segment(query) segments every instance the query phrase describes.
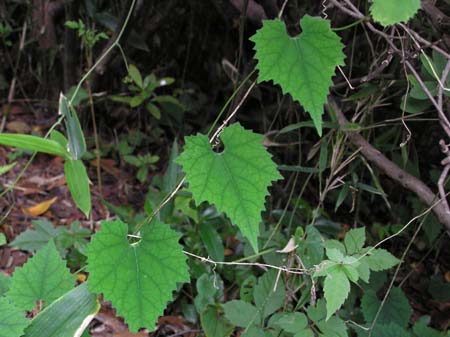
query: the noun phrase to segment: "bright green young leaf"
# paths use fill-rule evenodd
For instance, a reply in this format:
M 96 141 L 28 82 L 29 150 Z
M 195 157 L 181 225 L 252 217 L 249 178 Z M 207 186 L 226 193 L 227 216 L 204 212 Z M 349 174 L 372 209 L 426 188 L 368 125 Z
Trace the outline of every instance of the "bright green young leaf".
M 241 300 L 233 300 L 227 302 L 223 305 L 225 316 L 230 322 L 239 327 L 246 328 L 252 325 L 259 325 L 261 322 L 261 315 L 259 311 L 256 307 L 249 303 Z
M 85 166 L 81 160 L 76 160 L 66 159 L 64 166 L 64 171 L 68 187 L 72 197 L 75 203 L 82 212 L 88 217 L 91 207 L 91 198 L 90 191 L 89 180 Z
M 64 116 L 65 118 L 67 132 L 68 144 L 68 150 L 73 160 L 77 160 L 81 159 L 81 158 L 86 151 L 86 145 L 84 135 L 76 111 L 63 94 L 61 92 L 59 102 L 59 114 Z
M 326 250 L 327 251 L 331 249 L 335 249 L 339 251 L 342 255 L 346 254 L 346 249 L 344 245 L 340 241 L 332 239 L 331 239 L 324 241 L 324 246 Z
M 372 17 L 373 15 L 374 20 L 380 23 L 384 26 L 388 26 L 402 22 L 406 22 L 410 20 L 417 12 L 421 6 L 420 0 L 373 0 L 370 10 Z
M 328 248 L 327 246 L 326 253 L 327 255 L 330 260 L 334 262 L 341 262 L 344 260 L 344 256 L 342 253 L 342 252 L 337 249 L 333 248 Z
M 347 276 L 343 268 L 334 268 L 326 277 L 324 283 L 324 296 L 326 300 L 326 305 L 327 313 L 326 320 L 328 320 L 342 305 L 348 296 L 350 289 L 350 284 Z
M 33 220 L 32 223 L 35 229 L 28 229 L 24 232 L 17 236 L 14 241 L 10 242 L 10 246 L 16 247 L 22 250 L 33 252 L 39 249 L 45 245 L 51 240 L 57 237 L 58 233 L 59 233 L 61 228 L 55 229 L 50 221 L 44 219 L 40 220 Z
M 226 213 L 233 223 L 238 226 L 243 234 L 250 242 L 254 250 L 258 252 L 257 240 L 265 198 L 268 194 L 267 188 L 272 182 L 281 178 L 271 157 L 262 144 L 263 136 L 244 129 L 238 122 L 224 129 L 221 136 L 224 146 L 223 153 L 215 153 L 211 148 L 208 138 L 204 135 L 189 136 L 185 138 L 185 150 L 177 160 L 183 167 L 189 187 L 197 204 L 207 201 L 216 206 L 219 211 Z
M 254 288 L 254 299 L 256 307 L 258 308 L 264 319 L 277 310 L 283 305 L 285 298 L 285 294 L 284 283 L 281 277 L 277 279 L 277 272 L 271 269 L 259 278 L 255 287 Z
M 317 17 L 305 15 L 300 22 L 302 32 L 298 37 L 292 38 L 287 33 L 285 24 L 278 20 L 263 21 L 263 26 L 251 39 L 255 44 L 255 57 L 258 61 L 259 82 L 272 80 L 276 84 L 280 85 L 284 93 L 290 93 L 294 100 L 298 100 L 310 115 L 319 134 L 322 135 L 322 117 L 323 109 L 335 72 L 336 66 L 343 66 L 345 57 L 342 51 L 344 47 L 339 38 L 330 28 L 330 21 Z
M 32 310 L 35 306 L 37 300 L 45 301 L 46 306 L 74 287 L 75 281 L 75 276 L 71 274 L 58 252 L 52 240 L 47 245 L 38 250 L 34 256 L 28 260 L 24 266 L 16 269 L 11 279 L 10 287 L 6 295 L 20 310 Z
M 394 323 L 399 325 L 400 327 L 405 328 L 408 326 L 409 319 L 412 313 L 412 310 L 408 300 L 403 292 L 400 288 L 392 288 L 392 289 L 378 317 L 377 324 L 383 324 Z M 368 289 L 364 294 L 361 300 L 361 306 L 363 315 L 367 323 L 371 323 L 373 320 L 381 304 L 381 302 L 374 291 Z
M 89 288 L 96 293 L 103 293 L 105 299 L 111 301 L 118 314 L 124 317 L 132 331 L 136 331 L 142 327 L 153 329 L 156 321 L 172 298 L 172 292 L 177 289 L 177 283 L 182 283 L 189 280 L 186 259 L 178 242 L 180 238 L 178 234 L 165 225 L 156 220 L 142 229 L 141 234 L 141 240 L 137 243 L 130 244 L 127 238 L 128 226 L 120 220 L 102 222 L 100 231 L 95 234 L 86 252 L 88 258 L 89 282 Z
M 6 236 L 2 233 L 0 233 L 0 246 L 2 246 L 6 244 L 7 243 Z
M 206 336 L 211 337 L 229 337 L 234 330 L 234 326 L 227 321 L 218 311 L 216 307 L 212 306 L 208 306 L 206 310 L 201 313 L 200 318 L 202 328 Z
M 352 255 L 359 252 L 363 247 L 365 243 L 366 239 L 365 229 L 366 228 L 362 227 L 360 228 L 352 229 L 346 233 L 344 240 L 344 242 L 346 249 L 348 255 Z
M 35 151 L 63 157 L 67 157 L 67 152 L 58 142 L 40 137 L 30 135 L 22 134 L 18 134 L 0 133 L 0 145 L 9 146 L 26 150 Z
M 379 271 L 389 269 L 396 265 L 401 261 L 395 257 L 386 250 L 384 249 L 376 249 L 371 252 L 371 253 L 367 258 L 367 262 L 371 270 L 375 271 Z
M 26 328 L 24 337 L 42 337 L 79 336 L 86 328 L 100 308 L 97 296 L 89 292 L 86 282 L 63 295 L 46 308 L 33 319 L 29 327 Z
M 23 335 L 24 329 L 28 326 L 29 322 L 25 317 L 24 313 L 14 305 L 10 303 L 8 299 L 3 296 L 0 300 L 0 337 L 19 337 Z

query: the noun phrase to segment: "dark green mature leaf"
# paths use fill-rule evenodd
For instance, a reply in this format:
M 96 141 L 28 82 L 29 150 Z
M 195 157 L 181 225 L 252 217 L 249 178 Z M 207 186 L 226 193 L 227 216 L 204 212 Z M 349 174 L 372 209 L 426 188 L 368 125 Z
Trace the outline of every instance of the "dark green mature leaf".
M 383 324 L 396 323 L 401 327 L 406 328 L 408 324 L 412 311 L 410 306 L 408 300 L 400 288 L 392 288 L 391 292 L 388 297 L 377 320 L 377 324 Z M 362 311 L 366 322 L 371 323 L 375 317 L 381 302 L 374 291 L 368 289 L 364 294 L 361 300 Z
M 47 305 L 74 287 L 75 281 L 75 276 L 70 273 L 61 257 L 56 249 L 54 242 L 50 241 L 47 245 L 38 250 L 34 256 L 28 260 L 25 265 L 16 269 L 11 280 L 10 287 L 6 295 L 20 310 L 32 310 L 35 306 L 37 300 L 45 301 Z
M 156 220 L 142 229 L 141 239 L 138 243 L 130 244 L 127 239 L 128 226 L 120 220 L 114 221 L 103 221 L 99 232 L 95 234 L 86 252 L 88 258 L 89 282 L 89 288 L 96 293 L 103 293 L 105 298 L 111 301 L 118 314 L 124 317 L 132 331 L 136 331 L 143 326 L 152 330 L 157 319 L 162 313 L 167 304 L 172 298 L 172 293 L 177 287 L 177 283 L 189 281 L 186 259 L 178 242 L 180 238 L 178 234 L 165 225 Z
M 212 275 L 204 274 L 198 278 L 196 282 L 196 286 L 198 294 L 194 300 L 194 304 L 198 312 L 200 313 L 204 311 L 208 305 L 215 303 L 216 297 L 222 292 L 223 294 L 223 283 L 217 275 Z
M 306 15 L 300 21 L 302 32 L 297 38 L 291 38 L 287 33 L 285 24 L 279 20 L 268 20 L 263 22 L 263 26 L 251 39 L 255 44 L 255 57 L 258 61 L 259 76 L 258 82 L 273 80 L 274 84 L 279 84 L 285 93 L 290 93 L 294 99 L 299 101 L 307 112 L 311 115 L 318 133 L 322 135 L 322 118 L 323 108 L 332 82 L 331 78 L 335 73 L 336 66 L 344 65 L 344 59 L 343 46 L 339 38 L 330 28 L 330 21 Z
M 241 300 L 234 300 L 227 302 L 223 305 L 225 316 L 230 322 L 239 327 L 246 328 L 253 324 L 259 325 L 261 322 L 261 313 L 256 307 L 249 303 Z
M 301 258 L 306 268 L 310 268 L 321 263 L 324 257 L 324 247 L 323 240 L 319 231 L 312 225 L 308 225 L 306 228 L 306 239 L 300 241 L 297 250 L 297 252 Z
M 10 243 L 11 246 L 16 247 L 22 250 L 33 252 L 37 250 L 45 245 L 51 240 L 57 237 L 57 236 L 61 229 L 55 229 L 50 221 L 42 219 L 44 220 L 33 220 L 32 223 L 36 230 L 28 229 L 17 236 L 14 241 Z
M 201 223 L 199 226 L 199 233 L 202 240 L 204 244 L 208 254 L 214 261 L 224 261 L 224 248 L 221 237 L 213 226 L 209 224 Z
M 259 278 L 255 287 L 254 288 L 254 298 L 255 304 L 261 314 L 264 319 L 280 308 L 284 304 L 285 294 L 284 283 L 281 277 L 277 279 L 277 272 L 271 269 Z
M 227 321 L 219 312 L 217 307 L 212 306 L 208 306 L 206 310 L 201 313 L 200 318 L 201 324 L 203 329 L 206 336 L 211 337 L 229 337 L 232 333 L 235 327 Z
M 372 332 L 372 336 L 381 337 L 411 337 L 411 334 L 402 327 L 397 324 L 393 323 L 388 323 L 390 324 L 377 324 L 374 328 Z M 369 336 L 368 332 L 361 329 L 358 329 L 358 336 L 361 337 L 365 336 Z M 423 337 L 427 337 L 425 336 L 420 336 Z
M 70 337 L 79 336 L 86 328 L 100 308 L 100 305 L 95 294 L 90 294 L 86 282 L 63 295 L 46 308 L 33 319 L 29 327 L 26 328 L 24 337 L 58 337 L 65 336 Z
M 0 133 L 0 145 L 4 145 L 22 149 L 27 150 L 40 152 L 63 157 L 67 157 L 67 152 L 58 142 L 40 137 L 30 135 L 20 134 L 16 134 Z
M 313 333 L 308 326 L 308 319 L 305 314 L 297 312 L 293 312 L 291 313 L 283 313 L 281 314 L 273 320 L 271 318 L 270 324 L 277 326 L 281 328 L 287 332 L 292 333 L 299 337 L 313 337 Z
M 19 337 L 23 335 L 23 330 L 27 327 L 29 323 L 25 316 L 23 312 L 14 305 L 10 303 L 8 299 L 3 296 L 0 300 L 0 337 Z
M 268 194 L 267 188 L 272 182 L 281 178 L 271 157 L 262 144 L 263 136 L 244 129 L 240 124 L 236 123 L 224 129 L 221 136 L 225 148 L 222 153 L 215 153 L 211 148 L 208 138 L 204 135 L 189 136 L 185 138 L 185 150 L 177 160 L 183 167 L 189 187 L 197 204 L 207 201 L 215 205 L 219 211 L 224 212 L 228 215 L 232 222 L 238 225 L 243 234 L 250 242 L 254 250 L 258 251 L 257 240 L 265 198 Z
M 75 160 L 67 159 L 64 165 L 64 171 L 68 187 L 72 197 L 75 203 L 82 212 L 88 217 L 91 207 L 91 199 L 89 181 L 85 166 L 81 160 Z

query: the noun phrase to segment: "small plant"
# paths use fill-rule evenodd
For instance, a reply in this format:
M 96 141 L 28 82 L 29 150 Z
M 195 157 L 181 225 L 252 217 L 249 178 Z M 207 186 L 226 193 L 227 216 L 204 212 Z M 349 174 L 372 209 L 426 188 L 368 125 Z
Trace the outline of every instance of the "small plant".
M 88 28 L 80 18 L 78 21 L 68 21 L 64 24 L 71 29 L 77 30 L 78 35 L 82 40 L 87 49 L 91 50 L 99 40 L 103 39 L 108 39 L 108 36 L 103 32 L 98 33 L 95 29 Z
M 170 104 L 178 107 L 178 109 L 183 110 L 184 108 L 180 101 L 173 96 L 167 95 L 160 95 L 155 92 L 156 89 L 174 84 L 175 79 L 168 77 L 158 79 L 154 74 L 150 74 L 143 78 L 138 68 L 131 63 L 128 67 L 128 75 L 125 77 L 124 82 L 129 84 L 128 88 L 132 94 L 128 96 L 110 96 L 113 101 L 125 103 L 134 108 L 143 105 L 152 116 L 158 120 L 161 120 L 161 110 L 165 104 Z

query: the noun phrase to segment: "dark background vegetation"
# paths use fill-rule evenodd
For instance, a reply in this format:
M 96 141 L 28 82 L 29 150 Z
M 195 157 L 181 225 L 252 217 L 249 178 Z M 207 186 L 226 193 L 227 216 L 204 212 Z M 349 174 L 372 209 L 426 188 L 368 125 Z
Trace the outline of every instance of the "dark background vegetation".
M 87 96 L 77 108 L 91 155 L 89 169 L 94 203 L 92 221 L 86 221 L 74 206 L 64 185 L 39 185 L 33 177 L 50 178 L 62 173 L 62 163 L 41 154 L 37 157 L 18 186 L 0 201 L 0 210 L 6 214 L 2 228 L 10 240 L 31 224 L 21 209 L 53 196 L 60 198 L 46 217 L 64 225 L 79 218 L 87 227 L 108 216 L 119 213 L 132 219 L 145 209 L 153 209 L 161 196 L 151 197 L 149 191 L 162 191 L 159 181 L 169 164 L 170 149 L 175 141 L 182 147 L 184 135 L 208 131 L 226 101 L 255 67 L 253 44 L 247 39 L 261 27 L 262 19 L 276 18 L 283 1 L 269 0 L 172 0 L 162 1 L 142 0 L 137 3 L 120 44 L 125 55 L 117 48 L 97 67 L 84 86 Z M 282 221 L 281 232 L 286 240 L 297 226 L 303 226 L 314 221 L 328 227 L 329 233 L 337 237 L 353 226 L 366 226 L 372 244 L 392 234 L 429 206 L 420 202 L 420 196 L 404 188 L 360 153 L 349 157 L 359 148 L 337 127 L 326 128 L 321 139 L 311 126 L 284 133 L 277 132 L 284 128 L 309 119 L 300 106 L 270 83 L 261 83 L 254 89 L 234 118 L 247 128 L 265 135 L 265 141 L 277 164 L 317 168 L 326 160 L 323 173 L 311 173 L 293 170 L 282 171 L 285 179 L 272 187 L 266 216 L 268 229 L 273 228 L 286 206 L 287 212 Z M 116 36 L 131 3 L 127 0 L 50 1 L 46 0 L 14 1 L 0 1 L 0 64 L 0 131 L 44 134 L 57 119 L 58 99 L 60 92 L 68 93 L 88 69 L 104 52 Z M 408 60 L 421 75 L 427 76 L 420 61 L 421 52 L 402 29 L 385 29 L 384 33 L 404 52 L 403 57 L 392 51 L 385 38 L 361 24 L 337 32 L 345 45 L 346 65 L 343 69 L 356 89 L 352 90 L 338 71 L 331 92 L 335 100 L 339 101 L 347 117 L 357 123 L 363 137 L 390 160 L 423 182 L 435 193 L 442 170 L 441 160 L 445 157 L 439 145 L 440 140 L 448 141 L 433 106 L 427 105 L 418 110 L 402 111 L 402 97 L 410 90 L 403 61 Z M 446 330 L 450 321 L 450 286 L 449 238 L 440 222 L 431 213 L 412 245 L 398 276 L 415 312 L 413 316 L 430 315 L 433 327 Z M 174 77 L 174 84 L 156 89 L 157 94 L 175 97 L 182 105 L 162 104 L 160 119 L 150 114 L 144 104 L 134 107 L 112 100 L 111 96 L 129 94 L 129 83 L 124 82 L 127 72 L 123 56 L 145 76 L 152 73 L 158 78 Z M 430 0 L 409 24 L 413 30 L 445 51 L 450 52 L 450 3 Z M 142 184 L 136 177 L 137 167 L 124 160 L 119 143 L 136 132 L 142 132 L 142 139 L 134 145 L 133 155 L 159 155 Z M 283 17 L 292 36 L 299 33 L 298 21 L 304 14 L 323 16 L 321 1 L 290 0 L 287 4 Z M 76 30 L 64 27 L 64 22 L 82 20 L 86 26 L 109 35 L 95 44 L 90 60 Z M 419 224 L 419 220 L 383 246 L 399 257 L 404 252 Z M 242 254 L 232 228 L 219 231 L 231 260 Z M 334 27 L 343 27 L 356 21 L 337 7 L 328 3 L 327 14 Z M 5 249 L 0 266 L 9 272 L 24 261 L 23 253 Z M 0 148 L 0 166 L 17 159 L 23 165 L 29 157 L 26 153 Z M 91 114 L 95 119 L 101 153 L 100 171 L 102 186 L 100 191 L 95 157 L 96 148 Z M 185 243 L 194 247 L 202 256 L 206 254 L 194 232 L 182 229 Z M 3 185 L 10 184 L 24 166 L 20 164 L 0 180 Z M 250 82 L 246 81 L 225 113 L 232 111 L 240 101 Z M 342 204 L 336 208 L 343 182 L 349 186 L 349 192 Z M 429 289 L 431 281 L 440 286 L 442 298 L 430 296 Z M 329 172 L 350 157 L 349 162 L 336 176 Z M 352 1 L 365 13 L 369 13 L 367 1 Z M 338 125 L 334 116 L 327 111 L 323 120 Z M 449 98 L 445 97 L 444 111 L 449 114 Z M 181 312 L 176 303 L 169 308 L 175 313 Z M 229 277 L 226 285 L 232 289 L 234 281 Z M 335 182 L 335 188 L 325 189 L 330 182 Z M 121 209 L 105 206 L 104 200 L 113 205 Z M 431 58 L 431 48 L 424 48 Z M 6 263 L 11 256 L 15 262 Z

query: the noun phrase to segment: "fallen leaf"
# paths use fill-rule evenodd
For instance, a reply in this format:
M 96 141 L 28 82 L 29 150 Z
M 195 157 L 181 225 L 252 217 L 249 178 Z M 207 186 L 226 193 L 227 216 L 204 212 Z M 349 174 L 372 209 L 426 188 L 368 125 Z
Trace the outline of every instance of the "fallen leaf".
M 444 276 L 444 277 L 446 281 L 446 282 L 450 283 L 450 271 L 447 271 Z
M 27 215 L 34 216 L 38 216 L 44 213 L 49 209 L 52 204 L 56 202 L 57 198 L 58 197 L 54 197 L 54 198 L 44 201 L 32 207 L 26 208 L 28 209 L 23 209 L 23 213 Z
M 81 282 L 82 283 L 86 281 L 87 277 L 88 276 L 84 273 L 78 273 L 77 276 L 77 281 Z
M 23 134 L 27 134 L 31 132 L 31 128 L 30 127 L 27 123 L 20 121 L 12 121 L 6 124 L 6 129 L 13 132 Z
M 279 253 L 283 253 L 288 254 L 293 251 L 299 246 L 295 244 L 295 242 L 294 238 L 291 238 L 286 245 L 282 250 L 278 250 L 275 252 Z

